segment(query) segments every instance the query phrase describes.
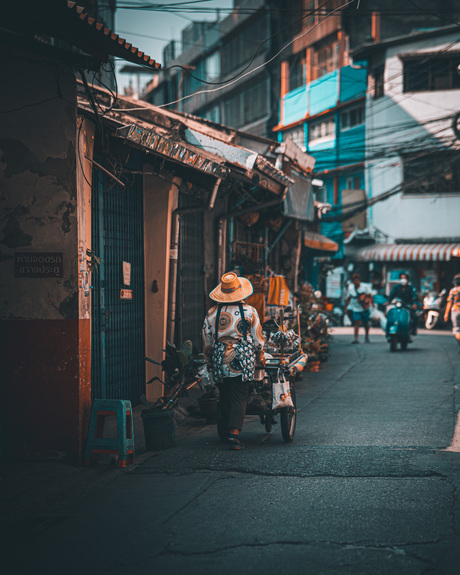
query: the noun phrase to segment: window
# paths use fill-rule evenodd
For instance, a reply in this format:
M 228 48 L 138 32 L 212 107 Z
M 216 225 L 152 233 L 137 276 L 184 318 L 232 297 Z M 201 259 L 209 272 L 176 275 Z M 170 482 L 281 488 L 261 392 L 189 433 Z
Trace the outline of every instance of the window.
M 306 79 L 306 72 L 305 63 L 304 52 L 301 52 L 292 57 L 289 61 L 289 91 L 293 90 L 301 86 L 305 85 Z
M 333 118 L 326 118 L 309 123 L 309 142 L 321 140 L 325 140 L 325 141 L 333 139 L 335 135 L 335 123 Z
M 404 73 L 404 92 L 433 91 L 455 89 L 460 89 L 460 76 L 457 71 L 457 67 L 460 61 L 460 53 L 441 56 L 431 56 L 428 54 L 421 57 L 407 59 L 403 61 Z
M 314 0 L 304 0 L 304 11 L 306 15 L 305 20 L 304 18 L 305 26 L 305 27 L 309 27 L 315 23 L 315 19 L 316 1 Z
M 251 123 L 267 115 L 268 111 L 267 86 L 267 81 L 265 80 L 251 86 L 244 91 L 229 98 L 224 101 L 223 112 L 225 114 L 224 123 L 229 126 L 234 128 L 238 128 Z
M 283 141 L 290 139 L 300 148 L 304 151 L 306 150 L 305 143 L 305 137 L 304 130 L 303 126 L 299 126 L 286 131 L 283 134 Z
M 248 89 L 243 95 L 244 103 L 244 123 L 248 124 L 266 115 L 268 111 L 267 92 L 267 84 L 265 80 Z
M 345 189 L 348 190 L 360 190 L 361 188 L 361 181 L 360 176 L 355 176 L 351 177 L 347 177 L 346 181 L 346 185 Z
M 205 75 L 207 81 L 212 81 L 220 76 L 220 56 L 219 52 L 215 52 L 209 56 L 205 59 Z
M 336 4 L 335 0 L 330 0 L 325 2 L 324 0 L 304 0 L 303 5 L 304 13 L 307 15 L 305 19 L 305 27 L 310 26 L 324 19 L 327 14 L 336 8 Z
M 222 74 L 228 74 L 251 59 L 256 51 L 260 46 L 260 52 L 267 48 L 268 44 L 260 45 L 270 34 L 268 28 L 268 20 L 264 17 L 260 17 L 244 29 L 239 31 L 238 35 L 226 42 L 222 48 L 221 57 L 221 70 Z
M 404 194 L 428 194 L 432 195 L 460 193 L 460 152 L 438 152 L 437 153 L 419 154 L 414 154 L 403 156 L 404 181 L 403 186 Z
M 241 99 L 242 101 L 243 94 L 237 94 L 232 97 L 225 100 L 223 109 L 225 116 L 225 124 L 230 127 L 237 128 L 241 127 L 244 123 L 243 121 Z
M 354 108 L 345 111 L 340 114 L 340 130 L 344 131 L 354 127 L 362 125 L 364 122 L 364 107 L 357 107 L 359 108 Z
M 384 66 L 380 66 L 375 70 L 373 75 L 374 79 L 374 93 L 373 98 L 378 99 L 384 95 Z
M 338 43 L 334 41 L 317 49 L 315 56 L 316 56 L 316 71 L 315 75 L 317 79 L 323 75 L 324 75 L 337 69 L 338 63 Z
M 220 123 L 220 109 L 219 105 L 216 105 L 212 107 L 203 112 L 203 117 L 208 120 L 215 123 Z

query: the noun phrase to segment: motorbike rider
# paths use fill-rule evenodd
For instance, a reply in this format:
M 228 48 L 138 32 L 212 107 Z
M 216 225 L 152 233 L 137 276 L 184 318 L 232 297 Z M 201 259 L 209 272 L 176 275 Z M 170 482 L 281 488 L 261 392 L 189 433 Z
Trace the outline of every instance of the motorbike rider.
M 450 291 L 447 300 L 447 304 L 444 316 L 444 321 L 447 322 L 449 318 L 449 313 L 450 313 L 452 324 L 452 331 L 460 347 L 460 274 L 456 274 L 453 279 L 454 287 Z
M 411 334 L 416 336 L 417 330 L 417 321 L 416 312 L 418 307 L 418 303 L 417 293 L 415 287 L 410 284 L 408 273 L 402 272 L 399 277 L 399 284 L 395 285 L 391 291 L 389 297 L 390 302 L 395 299 L 399 299 L 410 309 L 411 317 Z
M 347 314 L 348 307 L 352 313 L 352 319 L 354 330 L 354 338 L 352 342 L 354 344 L 359 344 L 358 336 L 361 323 L 364 325 L 365 335 L 365 342 L 369 344 L 369 329 L 370 311 L 369 307 L 374 305 L 373 298 L 367 286 L 362 285 L 359 273 L 354 273 L 352 276 L 352 282 L 349 284 L 344 309 L 344 314 Z

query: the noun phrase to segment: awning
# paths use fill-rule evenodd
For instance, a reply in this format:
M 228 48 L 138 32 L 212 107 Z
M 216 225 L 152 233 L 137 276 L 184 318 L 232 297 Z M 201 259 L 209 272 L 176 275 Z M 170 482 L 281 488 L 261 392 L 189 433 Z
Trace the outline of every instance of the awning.
M 314 201 L 313 194 L 311 188 L 311 177 L 304 177 L 296 171 L 292 169 L 291 174 L 294 182 L 287 190 L 283 206 L 283 212 L 285 216 L 302 221 L 308 221 L 313 222 L 315 218 Z
M 219 157 L 204 151 L 199 151 L 193 146 L 186 145 L 182 142 L 175 141 L 153 130 L 148 130 L 136 124 L 132 124 L 117 129 L 115 135 L 130 141 L 143 149 L 151 151 L 167 157 L 174 161 L 181 163 L 205 173 L 212 175 L 218 178 L 225 178 L 229 171 L 223 164 L 223 160 Z
M 433 243 L 431 244 L 380 244 L 360 250 L 359 257 L 360 261 L 385 261 L 389 262 L 394 261 L 448 261 L 453 257 L 460 257 L 460 243 Z
M 337 252 L 339 248 L 338 244 L 332 240 L 316 232 L 306 231 L 304 234 L 304 245 L 309 248 L 321 251 Z

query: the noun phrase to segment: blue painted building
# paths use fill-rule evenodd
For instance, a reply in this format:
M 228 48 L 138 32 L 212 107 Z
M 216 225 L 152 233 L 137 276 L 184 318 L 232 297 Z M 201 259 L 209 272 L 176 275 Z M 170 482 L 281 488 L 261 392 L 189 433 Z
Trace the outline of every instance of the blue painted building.
M 317 200 L 331 204 L 335 215 L 339 213 L 343 205 L 364 199 L 365 123 L 365 97 L 367 85 L 367 73 L 365 69 L 346 65 L 331 71 L 310 82 L 285 93 L 280 102 L 280 122 L 277 128 L 280 142 L 290 137 L 304 150 L 316 159 L 315 174 L 324 182 L 323 188 L 318 191 Z M 327 221 L 327 216 L 322 220 L 318 231 L 337 242 L 340 248 L 333 256 L 333 260 L 341 260 L 344 256 L 344 239 L 355 227 L 366 227 L 365 214 L 353 220 L 344 222 Z M 309 281 L 317 277 L 318 271 L 314 257 L 308 267 Z
M 368 165 L 376 158 L 381 158 L 385 151 L 380 144 L 366 144 L 366 137 L 375 125 L 375 111 L 366 118 L 366 101 L 380 97 L 380 93 L 367 95 L 367 62 L 362 61 L 368 54 L 360 55 L 354 61 L 349 54 L 362 46 L 376 46 L 390 38 L 412 36 L 414 29 L 426 29 L 440 26 L 441 6 L 433 6 L 432 10 L 409 13 L 402 12 L 400 0 L 359 0 L 344 4 L 335 0 L 323 3 L 318 0 L 303 0 L 304 16 L 302 28 L 289 45 L 290 53 L 284 53 L 281 65 L 281 94 L 278 125 L 275 129 L 281 142 L 289 138 L 316 159 L 315 175 L 325 183 L 316 193 L 316 201 L 331 204 L 331 209 L 319 220 L 316 231 L 338 242 L 339 250 L 327 260 L 334 265 L 343 264 L 345 258 L 354 260 L 358 240 L 369 241 L 368 232 L 351 234 L 355 230 L 367 230 L 369 226 L 364 202 L 374 194 L 366 186 L 375 185 L 375 178 L 370 179 Z M 305 239 L 307 280 L 314 284 L 320 285 L 320 270 L 326 254 L 310 249 Z M 376 60 L 376 92 L 382 89 L 383 63 Z M 458 0 L 446 0 L 441 8 L 455 14 L 458 9 Z M 347 250 L 345 254 L 344 242 L 347 238 Z

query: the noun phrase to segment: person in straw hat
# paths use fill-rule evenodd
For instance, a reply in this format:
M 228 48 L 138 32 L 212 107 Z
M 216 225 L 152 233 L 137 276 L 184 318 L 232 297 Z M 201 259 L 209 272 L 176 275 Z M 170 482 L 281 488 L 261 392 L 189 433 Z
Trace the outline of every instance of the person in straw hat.
M 219 390 L 222 419 L 228 427 L 228 449 L 239 450 L 245 447 L 239 438 L 245 415 L 250 383 L 253 381 L 256 362 L 265 365 L 264 346 L 264 335 L 257 311 L 251 306 L 244 303 L 244 299 L 252 294 L 253 286 L 249 280 L 234 273 L 230 272 L 223 275 L 220 283 L 208 296 L 217 303 L 208 311 L 203 324 L 202 334 L 204 354 L 208 367 Z

